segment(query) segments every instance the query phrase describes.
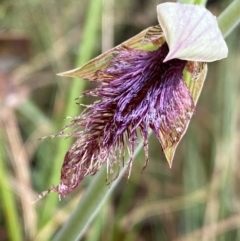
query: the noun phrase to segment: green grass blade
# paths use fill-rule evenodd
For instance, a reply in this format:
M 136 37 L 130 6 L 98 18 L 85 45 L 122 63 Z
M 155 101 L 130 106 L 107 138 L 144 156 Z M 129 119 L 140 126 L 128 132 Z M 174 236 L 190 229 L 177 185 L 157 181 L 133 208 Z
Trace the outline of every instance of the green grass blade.
M 184 4 L 191 4 L 200 5 L 204 5 L 205 7 L 207 0 L 180 0 L 177 2 Z
M 207 2 L 207 0 L 195 0 L 194 3 L 196 5 L 201 5 L 205 6 Z
M 218 21 L 219 27 L 222 32 L 223 36 L 226 38 L 237 26 L 240 22 L 240 0 L 234 0 L 222 13 L 218 18 Z
M 92 56 L 98 38 L 97 37 L 98 34 L 97 31 L 100 25 L 100 17 L 102 1 L 100 0 L 92 0 L 90 3 L 87 17 L 85 26 L 84 27 L 83 36 L 78 53 L 80 54 L 76 62 L 76 66 L 80 66 L 89 60 Z M 52 173 L 49 185 L 51 185 L 59 183 L 59 175 L 64 156 L 66 152 L 71 144 L 72 139 L 66 139 L 62 138 L 58 140 L 57 152 L 53 162 L 52 169 Z M 75 104 L 74 99 L 81 95 L 84 90 L 85 84 L 81 79 L 74 79 L 72 82 L 65 111 L 65 116 L 74 116 L 78 115 L 80 110 Z M 54 211 L 56 207 L 56 203 L 58 202 L 58 197 L 55 195 L 49 195 L 46 199 L 45 205 L 40 222 L 40 226 L 44 224 L 53 214 L 48 211 L 50 210 Z
M 179 3 L 184 4 L 193 4 L 194 2 L 194 0 L 178 0 Z
M 22 240 L 21 223 L 19 219 L 17 208 L 15 201 L 15 199 L 11 189 L 9 188 L 10 186 L 10 181 L 8 180 L 9 175 L 6 167 L 4 161 L 3 148 L 3 144 L 0 148 L 0 188 L 1 204 L 5 218 L 7 230 L 8 230 L 8 235 L 9 240 L 14 241 L 18 241 Z M 3 143 L 2 141 L 1 139 L 1 143 Z
M 126 172 L 127 168 L 126 164 L 125 167 L 121 171 L 117 179 L 112 183 L 110 189 L 106 184 L 106 167 L 103 167 L 97 175 L 93 179 L 85 194 L 72 214 L 69 219 L 62 228 L 57 234 L 53 241 L 63 241 L 67 240 L 69 241 L 80 240 L 84 233 L 88 227 L 100 210 L 114 190 Z M 135 152 L 135 157 L 139 153 L 142 148 L 143 143 L 140 143 Z M 130 162 L 128 160 L 126 163 Z

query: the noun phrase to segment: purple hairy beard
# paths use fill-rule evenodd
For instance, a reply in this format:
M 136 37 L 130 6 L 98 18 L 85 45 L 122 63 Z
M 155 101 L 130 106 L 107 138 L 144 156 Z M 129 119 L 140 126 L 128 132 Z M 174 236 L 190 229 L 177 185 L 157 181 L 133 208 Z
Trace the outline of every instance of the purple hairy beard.
M 139 135 L 141 135 L 144 143 L 146 165 L 148 161 L 148 129 L 151 128 L 163 146 L 165 144 L 162 140 L 161 135 L 167 135 L 171 144 L 179 139 L 186 126 L 186 123 L 190 118 L 195 108 L 194 103 L 187 87 L 183 79 L 182 73 L 187 61 L 175 59 L 162 63 L 169 51 L 167 44 L 165 42 L 159 49 L 150 52 L 141 50 L 136 50 L 123 47 L 119 50 L 111 61 L 108 68 L 99 74 L 103 76 L 108 76 L 104 82 L 95 89 L 85 92 L 84 95 L 98 97 L 99 100 L 92 105 L 86 108 L 84 112 L 79 116 L 73 119 L 70 126 L 74 127 L 74 131 L 69 135 L 78 138 L 66 154 L 61 172 L 61 180 L 59 186 L 52 188 L 58 192 L 60 196 L 65 196 L 75 189 L 84 177 L 89 175 L 93 175 L 98 172 L 102 165 L 106 164 L 110 172 L 116 164 L 119 168 L 124 161 L 125 151 L 127 149 L 130 156 L 130 162 L 127 164 L 131 167 L 134 150 L 138 141 Z

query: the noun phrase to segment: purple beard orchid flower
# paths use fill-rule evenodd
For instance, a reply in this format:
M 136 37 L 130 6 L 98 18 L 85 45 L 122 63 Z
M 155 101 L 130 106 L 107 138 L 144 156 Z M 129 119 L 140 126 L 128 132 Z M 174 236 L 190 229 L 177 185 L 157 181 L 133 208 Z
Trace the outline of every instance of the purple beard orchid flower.
M 122 165 L 125 154 L 125 149 L 127 149 L 131 158 L 128 164 L 131 170 L 133 154 L 140 135 L 144 143 L 146 166 L 148 161 L 148 133 L 149 127 L 159 140 L 169 165 L 171 166 L 176 147 L 185 133 L 193 113 L 206 76 L 207 68 L 206 63 L 227 57 L 228 50 L 217 24 L 216 17 L 203 7 L 176 3 L 164 3 L 157 6 L 157 13 L 159 25 L 148 28 L 132 38 L 87 63 L 82 67 L 60 74 L 62 76 L 79 77 L 101 83 L 95 89 L 86 91 L 83 95 L 97 97 L 98 101 L 87 107 L 82 114 L 74 118 L 68 126 L 75 128 L 69 135 L 77 138 L 75 142 L 66 153 L 61 172 L 61 180 L 59 185 L 41 193 L 40 198 L 52 191 L 56 191 L 61 196 L 65 196 L 75 189 L 84 177 L 96 174 L 105 163 L 110 171 L 117 165 Z M 61 135 L 68 135 L 61 132 Z

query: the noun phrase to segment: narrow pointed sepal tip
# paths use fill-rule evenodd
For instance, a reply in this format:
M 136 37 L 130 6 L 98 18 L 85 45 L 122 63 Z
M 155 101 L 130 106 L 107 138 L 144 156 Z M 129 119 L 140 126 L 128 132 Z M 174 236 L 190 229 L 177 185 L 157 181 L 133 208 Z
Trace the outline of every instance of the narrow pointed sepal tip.
M 63 72 L 57 74 L 57 76 L 66 77 L 77 77 L 75 71 L 76 73 L 76 69 L 72 70 Z
M 169 165 L 170 169 L 171 169 L 173 161 L 173 157 L 170 157 L 170 160 L 167 156 L 166 159 L 167 157 L 167 161 Z
M 65 73 L 67 72 L 64 72 L 56 74 L 57 76 L 66 77 L 73 77 L 68 75 L 68 74 Z
M 173 160 L 176 148 L 176 145 L 175 147 L 171 147 L 164 150 L 164 153 L 170 168 L 172 167 Z

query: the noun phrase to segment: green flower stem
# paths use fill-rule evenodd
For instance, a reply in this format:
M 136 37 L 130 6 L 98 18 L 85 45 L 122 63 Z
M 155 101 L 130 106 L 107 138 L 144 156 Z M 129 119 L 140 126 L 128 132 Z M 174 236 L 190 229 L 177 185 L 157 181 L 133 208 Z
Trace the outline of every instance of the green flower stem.
M 107 172 L 106 167 L 103 167 L 97 175 L 93 177 L 93 179 L 85 194 L 72 214 L 69 219 L 56 235 L 53 241 L 64 241 L 66 240 L 71 241 L 78 240 L 82 237 L 86 230 L 98 213 L 120 181 L 126 172 L 127 168 L 126 164 L 121 171 L 117 179 L 111 184 L 110 189 L 106 184 L 106 174 Z M 134 157 L 139 153 L 143 145 L 142 141 L 136 149 Z M 130 162 L 128 160 L 126 163 Z
M 207 0 L 194 0 L 194 4 L 197 5 L 201 5 L 205 6 L 207 2 Z
M 94 52 L 98 37 L 98 30 L 100 26 L 101 21 L 100 20 L 102 5 L 102 0 L 92 0 L 90 3 L 87 17 L 85 26 L 84 27 L 83 35 L 78 53 L 79 53 L 79 57 L 76 62 L 76 66 L 81 66 L 91 58 L 93 53 Z M 49 186 L 59 183 L 59 174 L 61 167 L 63 158 L 70 145 L 72 140 L 70 139 L 59 138 L 58 143 L 57 152 L 55 157 L 52 161 L 52 173 L 50 181 Z M 80 79 L 74 79 L 72 82 L 64 115 L 67 116 L 77 116 L 79 112 L 79 108 L 74 104 L 74 100 L 84 91 L 85 83 Z M 58 201 L 57 195 L 50 195 L 46 197 L 45 204 L 40 222 L 40 227 L 50 218 L 52 214 L 49 210 L 55 211 L 54 210 Z M 67 124 L 64 122 L 63 126 Z
M 234 0 L 223 12 L 218 18 L 218 22 L 220 30 L 221 30 L 224 37 L 226 38 L 236 27 L 240 22 L 240 0 Z
M 184 4 L 193 4 L 194 2 L 194 0 L 178 0 L 179 3 Z
M 179 3 L 184 4 L 191 4 L 200 5 L 204 5 L 205 7 L 207 0 L 178 0 Z
M 22 240 L 21 224 L 19 219 L 18 216 L 17 206 L 16 205 L 14 196 L 10 187 L 9 175 L 7 170 L 3 156 L 3 145 L 1 145 L 0 150 L 0 188 L 1 206 L 3 210 L 4 216 L 5 216 L 6 226 L 8 230 L 9 240 L 15 241 L 19 241 Z M 2 140 L 1 143 L 3 143 Z
M 119 177 L 115 180 L 110 189 L 103 183 L 106 177 L 106 168 L 102 168 L 99 174 L 94 177 L 93 178 L 92 182 L 84 196 L 73 213 L 69 219 L 65 224 L 62 229 L 61 228 L 55 237 L 53 241 L 63 241 L 67 240 L 70 241 L 79 240 L 83 236 L 84 232 L 96 215 L 109 196 L 117 185 L 124 174 L 126 170 L 126 167 L 121 170 Z M 236 26 L 240 16 L 239 12 L 240 10 L 240 5 L 239 0 L 235 0 L 224 12 L 220 17 L 219 15 L 220 27 L 224 34 L 226 37 Z M 233 20 L 229 20 L 227 16 L 231 16 L 234 15 Z M 139 146 L 135 153 L 138 153 L 141 148 Z M 191 2 L 189 1 L 179 1 L 182 2 Z

